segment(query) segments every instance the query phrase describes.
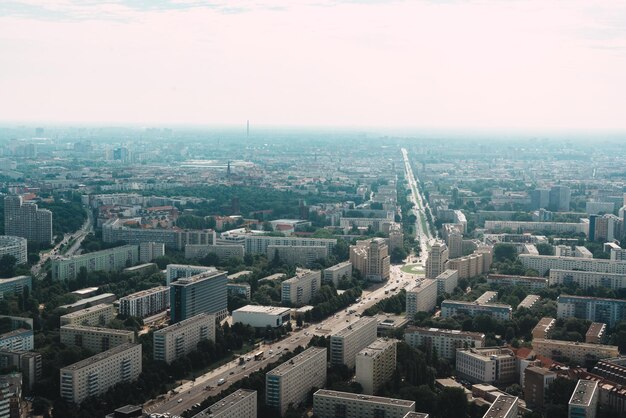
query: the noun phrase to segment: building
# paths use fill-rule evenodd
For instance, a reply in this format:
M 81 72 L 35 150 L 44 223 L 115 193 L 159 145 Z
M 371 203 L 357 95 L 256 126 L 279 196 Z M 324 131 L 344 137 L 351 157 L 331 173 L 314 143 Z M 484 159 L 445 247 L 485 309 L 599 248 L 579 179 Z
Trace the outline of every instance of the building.
M 157 258 L 165 255 L 165 244 L 161 243 L 153 242 L 139 242 L 139 259 L 141 263 L 147 263 Z
M 212 271 L 203 273 L 187 278 L 181 278 L 170 284 L 170 304 L 171 322 L 175 323 L 202 313 L 214 314 L 219 321 L 228 315 L 227 306 L 227 296 L 226 285 L 228 280 L 225 272 L 219 271 Z
M 549 205 L 549 197 L 550 189 L 535 189 L 530 192 L 531 204 L 531 210 L 543 209 L 547 209 Z
M 558 307 L 557 307 L 557 318 L 567 318 L 572 317 L 589 320 L 589 321 L 606 323 L 609 327 L 613 327 L 619 321 L 626 319 L 626 300 L 578 296 L 566 295 L 562 295 L 557 298 Z
M 598 382 L 596 381 L 580 379 L 577 384 L 568 404 L 568 418 L 595 418 L 597 411 L 599 397 Z
M 440 357 L 452 360 L 456 358 L 457 349 L 482 348 L 485 343 L 485 335 L 481 333 L 446 329 L 415 327 L 410 327 L 406 329 L 404 336 L 406 343 L 414 348 L 424 347 L 430 354 L 434 348 Z
M 49 244 L 53 242 L 52 219 L 52 212 L 48 210 L 38 208 L 37 204 L 29 202 L 24 202 L 21 196 L 12 195 L 4 197 L 4 233 L 8 236 L 12 236 L 21 237 L 31 241 Z
M 454 270 L 447 269 L 440 274 L 436 277 L 437 285 L 437 291 L 438 295 L 449 294 L 453 293 L 458 284 L 458 271 Z
M 60 342 L 68 346 L 75 346 L 85 348 L 95 353 L 99 353 L 110 349 L 117 346 L 129 343 L 135 343 L 135 332 L 128 330 L 123 330 L 85 326 L 81 325 L 65 325 L 60 328 Z
M 317 270 L 297 270 L 295 276 L 282 282 L 281 287 L 281 303 L 286 304 L 300 306 L 308 303 L 319 290 L 321 286 L 321 271 Z
M 607 325 L 603 323 L 593 322 L 586 333 L 585 338 L 585 343 L 598 344 L 602 344 L 606 338 L 607 334 Z
M 555 372 L 541 367 L 531 366 L 525 368 L 524 373 L 524 385 L 523 389 L 524 393 L 524 400 L 529 408 L 534 409 L 542 410 L 545 403 L 546 391 L 552 382 L 556 379 L 557 375 Z
M 382 238 L 372 238 L 372 239 L 357 241 L 356 245 L 351 245 L 349 249 L 350 255 L 350 260 L 355 270 L 358 270 L 365 279 L 372 281 L 379 282 L 388 280 L 390 272 L 390 259 L 387 242 Z
M 507 395 L 500 395 L 492 404 L 483 417 L 484 418 L 517 418 L 518 414 L 518 398 L 513 396 Z
M 521 301 L 517 307 L 517 309 L 523 308 L 527 309 L 531 309 L 536 306 L 539 301 L 541 300 L 540 296 L 532 294 L 528 295 Z
M 330 360 L 331 364 L 338 365 L 344 364 L 351 369 L 355 366 L 355 360 L 357 353 L 375 341 L 377 337 L 377 322 L 376 318 L 370 317 L 361 317 L 361 318 L 335 334 L 331 335 L 330 342 Z
M 193 245 L 189 244 L 185 246 L 185 258 L 190 259 L 197 259 L 205 257 L 209 254 L 214 254 L 221 260 L 226 260 L 232 258 L 243 258 L 245 254 L 245 246 L 236 244 L 230 245 L 231 244 L 208 245 Z
M 226 287 L 228 296 L 239 296 L 249 300 L 251 297 L 251 288 L 250 284 L 246 283 L 227 283 Z
M 0 238 L 0 258 L 5 255 L 9 255 L 15 257 L 16 261 L 16 265 L 25 264 L 27 263 L 27 257 L 28 253 L 27 248 L 27 239 L 19 236 L 14 236 L 2 235 Z
M 332 282 L 336 288 L 339 283 L 339 281 L 343 278 L 351 279 L 352 275 L 352 263 L 349 261 L 344 261 L 346 262 L 339 263 L 323 270 L 323 279 L 324 283 Z
M 442 236 L 444 239 L 449 251 L 448 258 L 457 258 L 463 256 L 463 227 L 460 225 L 447 223 L 443 225 L 443 231 Z
M 396 368 L 396 345 L 397 341 L 392 339 L 383 339 L 379 338 L 358 353 L 357 353 L 355 362 L 356 366 L 356 374 L 355 381 L 362 385 L 364 394 L 372 395 L 391 378 Z
M 614 202 L 609 202 L 587 201 L 586 204 L 586 208 L 585 212 L 588 214 L 604 214 L 609 213 L 609 214 L 614 212 L 615 206 Z
M 407 400 L 374 396 L 320 389 L 313 394 L 313 412 L 316 417 L 324 418 L 406 418 L 415 408 L 415 402 Z
M 126 245 L 122 246 L 80 255 L 65 257 L 60 256 L 52 257 L 51 262 L 52 280 L 64 280 L 75 279 L 80 271 L 84 268 L 86 272 L 101 271 L 118 271 L 130 266 L 137 264 L 139 259 L 139 251 L 137 245 Z
M 614 346 L 567 341 L 552 340 L 536 338 L 532 342 L 533 349 L 535 353 L 558 361 L 563 359 L 567 359 L 583 366 L 587 360 L 595 360 L 615 357 L 619 356 L 618 346 Z
M 269 306 L 247 305 L 232 312 L 232 322 L 237 323 L 239 322 L 245 325 L 249 325 L 255 328 L 264 328 L 268 326 L 275 328 L 282 326 L 290 321 L 291 315 L 291 308 Z
M 138 344 L 128 344 L 121 345 L 63 368 L 60 371 L 60 395 L 65 401 L 80 404 L 86 397 L 104 394 L 110 387 L 122 382 L 129 382 L 137 379 L 142 370 L 142 346 Z
M 417 312 L 431 312 L 436 308 L 437 299 L 438 281 L 431 279 L 425 279 L 415 284 L 414 287 L 406 292 L 406 316 L 409 318 L 413 318 Z
M 203 313 L 197 315 L 156 331 L 153 334 L 153 341 L 154 359 L 164 361 L 169 364 L 175 360 L 182 357 L 191 352 L 197 350 L 198 343 L 203 340 L 215 340 L 215 316 Z
M 22 374 L 23 378 L 23 385 L 25 392 L 30 393 L 35 383 L 42 378 L 42 356 L 38 353 L 30 351 L 18 351 L 2 350 L 0 353 L 0 368 L 14 368 Z
M 425 277 L 431 279 L 435 279 L 442 273 L 446 270 L 446 264 L 448 260 L 448 249 L 445 243 L 437 241 L 431 247 L 429 251 L 428 257 L 426 261 L 426 270 Z
M 17 276 L 12 278 L 0 279 L 0 299 L 3 299 L 5 294 L 23 295 L 24 288 L 32 289 L 32 277 L 23 275 L 21 276 Z
M 512 275 L 490 274 L 486 278 L 487 283 L 502 286 L 519 286 L 530 291 L 534 291 L 548 287 L 548 279 L 541 277 L 536 277 Z
M 497 302 L 498 292 L 492 291 L 486 291 L 473 302 L 477 304 L 482 305 Z
M 143 417 L 143 407 L 140 405 L 126 405 L 119 408 L 115 409 L 113 413 L 105 416 L 105 418 L 138 418 Z
M 458 315 L 467 315 L 472 317 L 478 315 L 488 315 L 500 320 L 507 320 L 511 318 L 512 310 L 511 306 L 506 304 L 494 303 L 478 304 L 475 302 L 471 302 L 451 300 L 444 300 L 441 305 L 441 317 L 444 318 L 452 317 Z
M 60 317 L 60 326 L 71 324 L 78 325 L 99 326 L 103 326 L 110 322 L 116 315 L 116 312 L 114 306 L 110 304 L 100 304 L 69 313 Z
M 277 409 L 279 415 L 283 415 L 290 404 L 296 407 L 302 402 L 306 400 L 307 394 L 314 388 L 320 388 L 325 385 L 327 373 L 326 348 L 311 347 L 275 368 L 270 371 L 266 374 L 266 405 Z
M 316 247 L 322 246 L 327 248 L 326 256 L 331 253 L 337 242 L 336 239 L 307 238 L 287 237 L 278 237 L 263 235 L 245 235 L 245 252 L 254 255 L 267 254 L 267 247 L 271 245 L 278 246 L 292 246 L 303 247 L 305 246 Z
M 116 298 L 115 294 L 111 293 L 105 293 L 98 295 L 87 298 L 81 299 L 71 304 L 59 306 L 69 312 L 73 312 L 81 310 L 91 306 L 94 306 L 102 304 L 108 304 L 114 302 Z
M 447 269 L 458 270 L 458 279 L 466 279 L 475 277 L 488 272 L 491 264 L 492 257 L 491 250 L 487 247 L 483 247 L 476 250 L 471 254 L 463 257 L 448 260 L 445 264 L 445 268 Z
M 257 418 L 257 391 L 246 389 L 238 389 L 238 390 L 223 398 L 214 404 L 193 416 L 193 418 Z
M 269 260 L 273 260 L 276 258 L 284 263 L 292 265 L 309 266 L 319 260 L 323 260 L 327 258 L 329 254 L 326 246 L 300 246 L 278 245 L 268 245 L 266 251 L 266 256 Z
M 548 209 L 555 212 L 568 212 L 570 209 L 570 204 L 571 192 L 570 188 L 566 186 L 556 185 L 551 188 L 549 194 L 549 202 Z
M 556 319 L 549 317 L 543 317 L 533 329 L 532 332 L 533 339 L 537 338 L 542 339 L 550 339 L 556 325 Z
M 169 309 L 170 303 L 170 288 L 165 286 L 157 287 L 141 291 L 122 297 L 119 301 L 119 313 L 122 315 L 142 318 L 146 318 Z
M 573 270 L 551 269 L 549 273 L 549 285 L 563 284 L 565 285 L 576 284 L 583 289 L 587 289 L 590 287 L 604 287 L 616 290 L 626 287 L 626 274 L 620 274 Z
M 500 384 L 513 382 L 518 380 L 517 364 L 517 360 L 513 351 L 507 348 L 495 347 L 488 347 L 484 348 L 473 348 L 457 350 L 456 359 L 456 370 L 458 375 L 474 383 L 496 383 Z
M 17 351 L 28 351 L 34 349 L 34 335 L 32 329 L 27 329 L 19 328 L 0 335 L 0 350 Z
M 173 282 L 181 278 L 188 278 L 202 273 L 209 272 L 214 272 L 218 270 L 215 267 L 207 266 L 190 265 L 172 264 L 168 264 L 166 267 L 166 285 L 169 286 Z
M 526 269 L 533 269 L 543 276 L 549 271 L 554 269 L 561 270 L 575 270 L 588 272 L 607 273 L 626 275 L 626 261 L 613 261 L 604 259 L 573 257 L 562 257 L 543 255 L 539 255 L 519 254 L 519 260 Z
M 584 222 L 546 222 L 524 221 L 517 221 L 489 220 L 485 222 L 485 229 L 496 232 L 499 231 L 509 230 L 515 233 L 542 233 L 559 234 L 566 233 L 577 234 L 582 233 L 587 235 L 589 228 L 589 224 Z

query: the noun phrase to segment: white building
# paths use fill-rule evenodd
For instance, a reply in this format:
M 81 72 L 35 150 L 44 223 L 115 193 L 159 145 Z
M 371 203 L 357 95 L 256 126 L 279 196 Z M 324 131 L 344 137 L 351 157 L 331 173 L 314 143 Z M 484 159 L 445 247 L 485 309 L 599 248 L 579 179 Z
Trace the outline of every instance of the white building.
M 266 251 L 266 256 L 270 261 L 277 257 L 282 262 L 293 265 L 309 266 L 318 260 L 322 260 L 328 257 L 329 253 L 327 247 L 323 246 L 301 246 L 279 245 L 268 245 Z
M 307 304 L 311 299 L 319 290 L 321 286 L 321 271 L 317 270 L 296 270 L 296 276 L 282 282 L 281 287 L 281 300 L 283 304 L 299 305 Z
M 388 280 L 390 273 L 390 262 L 389 249 L 386 241 L 382 238 L 372 238 L 372 239 L 357 241 L 356 245 L 350 245 L 350 260 L 354 269 L 359 271 L 363 277 L 370 281 L 379 282 Z
M 484 347 L 485 339 L 485 334 L 465 331 L 433 328 L 408 327 L 404 334 L 406 343 L 414 348 L 425 347 L 430 353 L 434 348 L 440 357 L 452 360 L 456 358 L 457 349 L 480 348 Z
M 431 279 L 424 279 L 416 284 L 414 287 L 406 292 L 406 316 L 409 318 L 413 318 L 417 312 L 432 312 L 436 305 L 437 299 L 438 281 Z
M 540 296 L 530 294 L 532 295 L 528 295 L 518 304 L 517 309 L 523 308 L 530 309 L 531 309 L 537 305 L 541 298 Z
M 444 300 L 441 305 L 441 318 L 447 318 L 462 314 L 470 316 L 483 315 L 489 315 L 499 320 L 507 320 L 511 318 L 512 310 L 510 305 L 496 303 L 478 304 L 475 302 L 460 301 L 452 300 Z
M 599 396 L 598 381 L 586 380 L 580 379 L 577 384 L 568 404 L 568 413 L 570 418 L 596 418 Z
M 495 401 L 492 404 L 483 417 L 484 418 L 518 418 L 518 397 L 511 396 L 507 395 L 499 395 Z
M 332 282 L 336 288 L 340 280 L 345 276 L 349 280 L 352 276 L 352 264 L 349 260 L 324 269 L 323 274 L 323 280 L 325 283 Z
M 440 274 L 436 277 L 437 285 L 437 292 L 439 296 L 445 293 L 452 294 L 454 290 L 458 285 L 458 281 L 459 277 L 457 270 L 453 270 L 447 269 Z
M 196 275 L 206 272 L 216 272 L 217 270 L 215 267 L 209 266 L 183 265 L 179 264 L 168 264 L 166 267 L 166 285 L 169 286 L 173 282 L 181 278 L 189 278 Z
M 194 418 L 200 418 L 204 417 L 209 418 L 257 418 L 257 391 L 246 389 L 240 389 L 223 398 L 214 404 L 195 415 Z
M 5 235 L 1 235 L 0 238 L 0 257 L 6 255 L 10 255 L 16 258 L 16 265 L 23 264 L 27 264 L 27 239 L 22 237 Z
M 344 364 L 350 368 L 355 367 L 355 360 L 357 353 L 375 341 L 377 337 L 377 322 L 376 318 L 370 317 L 363 317 L 331 336 L 330 343 L 330 362 L 335 365 L 339 365 Z
M 60 325 L 74 324 L 78 325 L 99 326 L 103 326 L 110 322 L 116 315 L 116 312 L 114 306 L 110 304 L 100 304 L 80 310 L 64 315 L 60 317 Z
M 269 325 L 274 328 L 279 327 L 289 322 L 291 309 L 283 307 L 252 305 L 247 305 L 232 312 L 232 322 L 235 323 L 239 322 L 257 328 L 264 328 Z
M 446 264 L 448 260 L 448 249 L 445 243 L 437 241 L 431 247 L 429 251 L 428 257 L 426 261 L 426 272 L 425 277 L 430 279 L 434 279 L 446 270 Z
M 517 360 L 514 353 L 509 349 L 497 347 L 489 347 L 487 348 L 474 348 L 458 350 L 456 356 L 456 370 L 458 375 L 475 383 L 504 383 L 518 381 Z
M 326 253 L 330 254 L 338 241 L 335 239 L 308 238 L 285 237 L 278 237 L 263 235 L 247 235 L 245 238 L 245 252 L 251 254 L 266 254 L 268 246 L 272 245 L 279 246 L 304 246 L 317 247 L 322 246 L 327 248 Z
M 119 299 L 119 312 L 121 315 L 132 316 L 141 318 L 145 318 L 168 309 L 170 305 L 170 287 L 161 286 L 134 293 Z
M 198 343 L 203 340 L 215 340 L 215 329 L 216 319 L 214 315 L 203 313 L 187 319 L 186 319 L 164 328 L 153 332 L 153 341 L 154 359 L 164 361 L 168 364 L 179 358 L 193 351 L 197 350 Z
M 590 287 L 604 287 L 616 290 L 626 287 L 626 274 L 603 273 L 590 271 L 569 270 L 551 269 L 549 275 L 549 285 L 564 284 L 576 284 L 583 289 L 587 289 Z
M 140 262 L 144 263 L 148 263 L 157 258 L 165 255 L 165 244 L 156 242 L 141 242 L 139 245 L 139 258 Z
M 548 279 L 541 277 L 522 276 L 514 275 L 489 274 L 486 278 L 487 284 L 494 284 L 500 286 L 519 286 L 532 291 L 548 287 Z
M 356 374 L 355 381 L 362 385 L 364 394 L 372 395 L 391 378 L 396 368 L 396 345 L 397 341 L 392 339 L 383 339 L 379 338 L 371 344 L 359 352 L 356 357 Z
M 575 223 L 555 222 L 543 222 L 521 221 L 490 220 L 492 221 L 485 221 L 485 229 L 492 231 L 501 231 L 509 228 L 514 233 L 533 232 L 537 232 L 541 233 L 545 232 L 554 233 L 581 233 L 588 234 L 589 224 L 584 222 Z
M 593 272 L 620 274 L 626 274 L 626 261 L 614 261 L 603 259 L 593 259 L 574 257 L 562 257 L 543 255 L 536 256 L 524 254 L 520 254 L 519 259 L 523 266 L 528 269 L 533 269 L 543 276 L 550 270 L 556 269 L 561 270 L 575 270 Z
M 550 358 L 558 359 L 562 358 L 566 358 L 583 366 L 587 360 L 611 358 L 619 356 L 619 351 L 617 346 L 567 341 L 554 340 L 548 339 L 534 338 L 532 342 L 533 351 L 537 354 Z
M 313 412 L 317 418 L 335 418 L 339 417 L 346 418 L 403 418 L 415 410 L 415 402 L 407 400 L 366 395 L 320 389 L 314 393 L 313 400 Z
M 95 353 L 106 351 L 114 347 L 125 344 L 135 342 L 135 333 L 130 330 L 124 330 L 77 325 L 65 325 L 60 327 L 60 342 L 68 346 L 74 346 L 86 348 Z

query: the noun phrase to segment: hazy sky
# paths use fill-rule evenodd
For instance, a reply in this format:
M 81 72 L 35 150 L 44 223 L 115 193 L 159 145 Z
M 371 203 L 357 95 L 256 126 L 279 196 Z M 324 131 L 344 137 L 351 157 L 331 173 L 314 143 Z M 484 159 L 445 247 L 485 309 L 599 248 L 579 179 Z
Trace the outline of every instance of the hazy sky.
M 508 1 L 391 1 L 307 0 L 273 1 L 119 0 L 0 0 L 0 121 L 243 124 L 249 118 L 252 124 L 386 126 L 461 128 L 466 127 L 626 129 L 626 1 Z

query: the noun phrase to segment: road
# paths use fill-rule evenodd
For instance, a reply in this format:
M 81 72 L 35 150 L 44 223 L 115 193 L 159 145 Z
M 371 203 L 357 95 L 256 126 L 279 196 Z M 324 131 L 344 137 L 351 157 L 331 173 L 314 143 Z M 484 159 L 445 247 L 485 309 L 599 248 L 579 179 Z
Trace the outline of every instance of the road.
M 399 266 L 393 266 L 391 270 L 391 279 L 387 282 L 378 284 L 364 291 L 361 297 L 361 301 L 330 317 L 319 323 L 314 323 L 304 329 L 293 332 L 283 340 L 270 344 L 264 344 L 243 356 L 253 357 L 255 352 L 264 351 L 266 357 L 261 361 L 250 360 L 245 363 L 245 369 L 239 365 L 238 360 L 234 360 L 197 378 L 192 382 L 188 382 L 174 389 L 175 393 L 171 393 L 150 401 L 144 405 L 144 411 L 149 414 L 157 413 L 161 414 L 170 413 L 174 417 L 193 407 L 195 403 L 200 403 L 208 397 L 217 395 L 236 381 L 241 379 L 253 372 L 272 363 L 277 363 L 280 353 L 287 351 L 292 351 L 299 346 L 306 347 L 312 336 L 317 335 L 327 336 L 337 332 L 358 319 L 358 315 L 381 299 L 397 294 L 403 287 L 411 287 L 415 282 L 415 276 L 401 272 Z M 218 379 L 226 379 L 225 385 L 217 386 Z M 356 310 L 355 315 L 347 312 L 352 309 Z M 393 287 L 397 287 L 396 291 L 391 291 Z M 386 296 L 385 291 L 390 292 Z M 274 351 L 270 355 L 269 350 Z

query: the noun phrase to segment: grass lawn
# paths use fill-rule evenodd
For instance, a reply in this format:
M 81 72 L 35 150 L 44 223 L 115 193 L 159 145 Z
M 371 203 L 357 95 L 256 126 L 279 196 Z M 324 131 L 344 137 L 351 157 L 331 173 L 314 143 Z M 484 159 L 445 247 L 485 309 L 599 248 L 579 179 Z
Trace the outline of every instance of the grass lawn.
M 412 274 L 422 274 L 424 273 L 424 269 L 422 265 L 418 264 L 410 264 L 402 267 L 401 266 L 401 271 Z

